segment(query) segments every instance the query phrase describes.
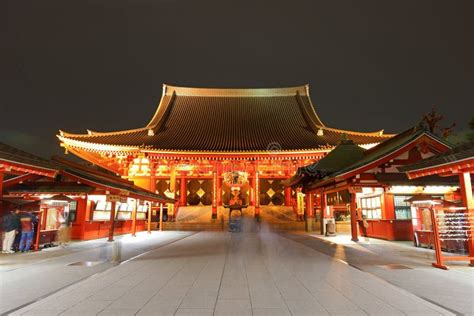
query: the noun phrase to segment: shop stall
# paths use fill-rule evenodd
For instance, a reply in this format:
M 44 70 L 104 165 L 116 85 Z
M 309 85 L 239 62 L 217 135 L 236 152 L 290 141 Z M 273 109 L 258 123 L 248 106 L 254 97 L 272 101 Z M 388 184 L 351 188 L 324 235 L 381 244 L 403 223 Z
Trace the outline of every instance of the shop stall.
M 1 196 L 0 200 L 3 211 L 14 209 L 31 212 L 37 219 L 37 224 L 33 245 L 34 249 L 55 245 L 70 238 L 80 240 L 108 237 L 112 241 L 114 234 L 134 233 L 144 230 L 151 231 L 151 206 L 168 203 L 174 203 L 175 200 L 150 192 L 135 185 L 131 182 L 111 173 L 56 157 L 51 162 L 8 146 L 0 145 L 0 164 L 5 167 L 8 163 L 9 172 L 14 172 L 6 181 L 2 180 Z
M 336 231 L 350 231 L 352 240 L 357 242 L 359 235 L 390 240 L 414 240 L 411 207 L 405 200 L 416 194 L 423 193 L 439 193 L 443 196 L 449 192 L 458 189 L 445 182 L 452 182 L 440 177 L 432 179 L 436 186 L 426 180 L 414 184 L 405 174 L 396 168 L 448 150 L 450 146 L 441 139 L 427 131 L 416 128 L 412 128 L 368 150 L 362 148 L 352 141 L 343 139 L 337 147 L 317 163 L 299 169 L 297 174 L 287 181 L 285 185 L 302 186 L 307 202 L 319 197 L 323 216 L 322 224 L 335 219 Z

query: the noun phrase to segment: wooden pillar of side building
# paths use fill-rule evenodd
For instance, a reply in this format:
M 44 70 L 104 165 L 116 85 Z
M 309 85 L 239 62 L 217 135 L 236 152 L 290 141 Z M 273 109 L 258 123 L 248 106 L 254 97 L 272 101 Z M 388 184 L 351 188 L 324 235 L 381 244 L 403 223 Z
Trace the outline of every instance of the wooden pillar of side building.
M 359 241 L 358 240 L 358 234 L 357 215 L 356 194 L 352 189 L 353 192 L 350 193 L 351 198 L 350 207 L 350 211 L 351 231 L 351 240 L 355 242 Z
M 184 172 L 181 173 L 180 184 L 180 205 L 182 206 L 186 206 L 187 204 L 187 180 Z
M 163 203 L 160 203 L 159 221 L 159 230 L 162 231 L 163 229 Z
M 0 212 L 3 211 L 3 200 L 2 202 L 3 194 L 3 184 L 4 176 L 4 172 L 0 170 Z
M 116 202 L 114 201 L 111 202 L 111 207 L 109 223 L 109 232 L 108 241 L 110 242 L 114 241 L 114 234 L 115 222 L 116 206 Z
M 321 233 L 323 236 L 326 232 L 326 227 L 324 227 L 325 223 L 324 219 L 330 217 L 331 215 L 332 214 L 328 214 L 327 205 L 327 197 L 326 192 L 323 191 L 325 190 L 321 190 L 321 191 L 319 194 L 321 201 Z
M 145 202 L 145 205 L 147 205 L 147 209 L 148 211 L 147 216 L 148 214 L 147 225 L 147 230 L 148 234 L 151 234 L 151 229 L 152 211 L 152 203 L 150 202 Z
M 135 237 L 136 235 L 136 222 L 137 212 L 139 204 L 139 199 L 136 199 L 135 202 L 135 206 L 132 212 L 132 236 Z
M 306 226 L 305 224 L 306 231 L 313 231 L 314 217 L 314 207 L 313 198 L 314 194 L 308 191 L 305 195 L 305 210 Z
M 459 179 L 463 206 L 466 207 L 466 211 L 468 214 L 469 226 L 471 231 L 469 235 L 468 244 L 469 257 L 474 257 L 474 228 L 473 230 L 474 222 L 473 220 L 474 216 L 474 202 L 472 193 L 471 176 L 469 172 L 464 172 L 459 174 Z M 473 266 L 474 264 L 474 259 L 470 259 L 470 265 Z

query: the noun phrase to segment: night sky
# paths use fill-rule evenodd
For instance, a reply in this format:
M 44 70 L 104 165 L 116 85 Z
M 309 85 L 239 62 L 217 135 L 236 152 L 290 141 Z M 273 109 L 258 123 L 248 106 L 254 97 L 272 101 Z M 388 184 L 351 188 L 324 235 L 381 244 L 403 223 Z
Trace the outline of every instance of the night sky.
M 312 99 L 323 122 L 332 127 L 365 131 L 384 129 L 388 132 L 396 133 L 415 125 L 434 103 L 446 118 L 445 126 L 455 121 L 460 129 L 466 127 L 474 109 L 474 1 L 347 1 L 295 0 L 251 1 L 159 0 L 30 1 L 2 0 L 0 7 L 0 140 L 43 156 L 62 152 L 55 137 L 59 129 L 71 132 L 85 132 L 86 128 L 99 131 L 106 131 L 141 127 L 148 123 L 160 98 L 163 84 L 204 87 L 272 87 L 310 84 Z

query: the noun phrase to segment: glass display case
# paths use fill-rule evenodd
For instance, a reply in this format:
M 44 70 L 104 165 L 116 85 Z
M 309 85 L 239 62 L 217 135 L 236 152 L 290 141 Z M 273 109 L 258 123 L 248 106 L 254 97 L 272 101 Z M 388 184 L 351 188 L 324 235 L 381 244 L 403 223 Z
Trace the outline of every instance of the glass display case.
M 111 204 L 111 202 L 107 202 L 104 200 L 100 200 L 95 203 L 95 207 L 92 213 L 92 221 L 106 221 L 110 220 Z
M 381 219 L 382 217 L 381 201 L 381 197 L 382 196 L 378 195 L 377 196 L 367 197 L 360 198 L 362 215 L 366 217 L 364 218 L 371 219 Z
M 147 218 L 148 205 L 139 205 L 137 212 L 137 220 L 146 220 Z
M 106 196 L 95 195 L 97 196 L 91 196 L 89 197 L 92 202 L 94 202 L 91 211 L 91 221 L 109 221 L 112 203 L 106 201 Z M 128 198 L 125 202 L 116 202 L 116 209 L 115 220 L 120 221 L 127 221 L 133 219 L 133 212 L 136 206 L 136 200 L 132 198 Z M 138 205 L 137 213 L 136 216 L 137 220 L 147 220 L 148 203 L 144 205 Z
M 132 214 L 133 206 L 131 209 L 129 203 L 123 203 L 117 202 L 117 209 L 116 220 L 122 221 L 131 220 L 132 218 Z

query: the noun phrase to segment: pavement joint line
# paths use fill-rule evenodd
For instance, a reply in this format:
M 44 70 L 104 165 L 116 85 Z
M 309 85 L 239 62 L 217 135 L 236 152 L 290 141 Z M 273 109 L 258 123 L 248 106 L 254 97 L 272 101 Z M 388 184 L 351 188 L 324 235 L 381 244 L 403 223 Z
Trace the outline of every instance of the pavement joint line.
M 157 291 L 153 296 L 149 298 L 145 304 L 140 308 L 138 310 L 136 314 L 140 313 L 140 312 L 143 308 L 145 306 L 155 297 L 156 297 L 161 290 L 162 289 L 173 279 L 173 277 L 177 275 L 180 271 L 184 269 L 184 264 L 183 266 L 177 269 L 172 274 L 168 279 Z M 182 301 L 185 298 L 182 298 L 178 306 L 181 305 Z M 200 232 L 196 232 L 196 233 L 189 236 L 187 237 L 193 236 Z
M 418 296 L 418 297 L 427 301 L 437 306 L 447 310 L 452 313 L 456 315 L 461 315 L 459 316 L 465 315 L 457 311 L 443 305 L 438 303 L 437 302 L 422 296 Z
M 189 235 L 185 236 L 182 238 L 171 241 L 165 244 L 159 246 L 155 248 L 149 250 L 143 253 L 141 253 L 135 256 L 124 261 L 122 261 L 118 264 L 120 265 L 124 264 L 128 262 L 136 259 L 147 254 L 165 246 L 167 246 L 171 244 L 181 240 L 185 238 L 190 237 L 200 232 L 189 232 Z
M 51 292 L 41 296 L 35 299 L 5 312 L 1 314 L 1 316 L 8 315 L 37 302 L 38 302 L 67 288 L 92 278 L 96 277 L 101 274 L 104 273 L 117 266 L 118 265 L 113 265 L 107 269 L 93 274 L 85 277 L 73 283 L 64 286 Z M 200 232 L 189 232 L 190 234 L 183 237 L 167 243 L 159 246 L 148 251 L 131 258 L 119 263 L 120 266 L 121 264 L 137 258 L 148 253 L 169 245 L 175 242 L 177 242 L 189 237 L 193 236 Z
M 375 274 L 365 270 L 361 267 L 356 266 L 350 263 L 345 263 L 350 266 L 359 270 L 362 272 L 367 273 L 383 282 L 391 285 L 402 291 L 410 294 L 418 298 L 433 304 L 452 313 L 456 315 L 464 315 L 464 314 L 445 306 L 417 294 L 404 289 L 397 285 L 387 280 L 386 280 Z M 315 239 L 324 243 L 337 244 L 332 242 L 321 239 L 311 235 L 306 238 Z M 337 258 L 332 257 L 328 255 L 323 252 L 313 248 L 310 248 L 322 254 L 331 258 L 335 259 Z M 298 240 L 307 240 L 304 235 Z M 309 247 L 305 244 L 299 241 L 295 241 L 307 247 Z M 344 262 L 343 260 L 337 259 L 338 261 Z M 288 237 L 284 236 L 289 234 L 286 234 L 282 236 L 286 238 Z M 348 248 L 344 245 L 340 245 L 346 248 Z
M 71 247 L 64 249 L 67 250 L 71 250 L 71 252 L 69 252 L 59 255 L 55 257 L 47 258 L 19 267 L 6 270 L 0 271 L 0 273 L 9 272 L 29 267 L 34 265 L 43 263 L 54 260 L 61 257 L 68 255 L 79 254 L 86 251 L 112 246 L 110 245 L 112 244 L 108 243 L 103 244 L 103 243 L 95 245 L 92 243 L 102 239 L 105 241 L 107 239 L 106 237 L 98 239 L 85 241 L 85 242 L 89 242 L 93 244 L 89 247 L 84 247 L 84 249 L 78 249 L 78 251 L 73 251 L 75 250 Z M 127 235 L 130 235 L 128 234 L 122 234 L 117 236 L 121 239 Z M 29 255 L 33 255 L 36 253 L 40 253 L 40 251 L 36 251 L 34 252 L 29 254 Z M 20 255 L 22 254 L 17 254 Z
M 85 249 L 79 250 L 76 252 L 72 251 L 72 252 L 65 253 L 56 257 L 47 258 L 42 260 L 30 263 L 23 266 L 10 269 L 6 270 L 0 271 L 0 273 L 4 273 L 13 271 L 33 266 L 34 265 L 43 263 L 54 260 L 60 257 L 73 254 L 77 254 L 86 251 L 100 248 L 109 246 L 106 244 L 101 244 L 99 245 L 90 247 Z M 36 252 L 31 253 L 31 255 L 34 255 L 34 253 L 39 253 L 39 250 L 38 252 L 34 251 Z M 17 254 L 20 255 L 22 254 Z
M 342 296 L 346 298 L 349 301 L 360 308 L 360 310 L 364 312 L 365 314 L 370 315 L 370 312 L 366 310 L 363 306 L 360 305 L 338 289 L 336 288 L 331 284 L 328 285 L 332 287 L 332 288 Z M 342 263 L 355 268 L 361 271 L 362 272 L 366 272 L 356 267 L 343 260 L 329 256 L 319 251 L 318 252 L 322 254 L 338 261 Z M 394 309 L 399 311 L 403 313 L 403 311 L 394 306 L 388 302 L 385 302 L 387 305 L 393 307 Z M 365 292 L 370 295 L 372 294 L 364 289 L 364 288 L 359 286 L 360 290 Z M 313 250 L 316 250 L 314 249 L 309 247 L 304 244 L 300 243 L 300 244 Z M 298 242 L 293 240 L 289 239 L 291 241 L 296 242 Z M 329 310 L 328 313 L 330 314 Z M 285 236 L 280 236 L 283 237 Z
M 225 267 L 226 269 L 228 255 L 230 250 L 232 246 L 232 238 L 233 236 L 232 233 L 228 239 L 228 245 L 224 261 L 224 266 L 223 266 L 219 284 L 219 287 L 217 293 L 216 302 L 215 300 L 213 315 L 215 315 L 215 311 L 219 300 L 219 294 L 221 289 L 223 277 L 225 272 Z M 251 305 L 251 301 L 249 297 L 250 303 Z

